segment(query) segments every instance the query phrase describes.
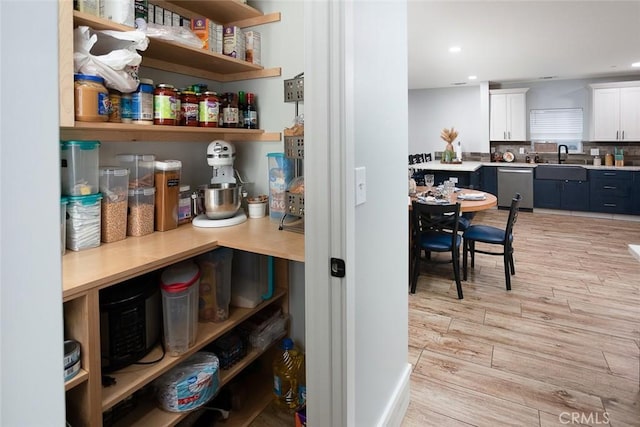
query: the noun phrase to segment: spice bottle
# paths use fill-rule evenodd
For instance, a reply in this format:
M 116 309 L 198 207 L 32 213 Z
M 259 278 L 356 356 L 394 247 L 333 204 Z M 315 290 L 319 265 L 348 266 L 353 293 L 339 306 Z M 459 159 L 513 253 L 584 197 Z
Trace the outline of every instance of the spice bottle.
M 155 183 L 156 187 L 155 200 L 155 229 L 158 231 L 165 231 L 175 229 L 178 224 L 178 211 L 180 188 L 181 161 L 177 160 L 155 161 Z

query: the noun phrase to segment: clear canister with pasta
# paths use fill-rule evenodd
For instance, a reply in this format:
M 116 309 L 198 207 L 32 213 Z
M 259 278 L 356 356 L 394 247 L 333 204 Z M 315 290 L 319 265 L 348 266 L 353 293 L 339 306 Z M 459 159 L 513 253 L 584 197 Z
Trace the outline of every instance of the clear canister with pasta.
M 177 228 L 178 224 L 178 211 L 180 191 L 180 180 L 182 163 L 178 160 L 155 161 L 155 184 L 156 188 L 155 199 L 155 229 L 158 231 L 165 231 Z

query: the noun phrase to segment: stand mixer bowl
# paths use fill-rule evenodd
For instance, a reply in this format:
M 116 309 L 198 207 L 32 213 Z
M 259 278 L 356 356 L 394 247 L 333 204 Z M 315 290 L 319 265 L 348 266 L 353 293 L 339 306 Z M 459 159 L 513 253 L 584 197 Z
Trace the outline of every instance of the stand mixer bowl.
M 234 183 L 216 183 L 203 186 L 199 189 L 204 200 L 204 212 L 207 218 L 214 220 L 232 218 L 240 209 L 242 197 L 241 186 Z

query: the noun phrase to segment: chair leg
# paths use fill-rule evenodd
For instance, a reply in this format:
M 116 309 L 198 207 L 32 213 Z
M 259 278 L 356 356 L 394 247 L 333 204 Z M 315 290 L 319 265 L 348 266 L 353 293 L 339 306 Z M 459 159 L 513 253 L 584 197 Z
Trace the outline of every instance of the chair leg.
M 511 257 L 509 253 L 505 251 L 504 256 L 504 266 L 505 274 L 506 288 L 507 290 L 511 290 L 511 284 L 510 280 L 511 274 L 510 275 L 511 263 Z
M 454 277 L 456 284 L 458 299 L 463 299 L 463 295 L 460 278 L 459 257 L 459 252 L 453 252 L 452 255 L 452 262 L 454 270 Z
M 468 260 L 467 262 L 469 240 L 463 240 L 463 280 L 466 281 L 467 279 L 467 268 Z
M 420 251 L 415 251 L 414 255 L 412 272 L 411 289 L 411 293 L 415 295 L 417 285 L 417 281 L 419 273 L 420 263 Z
M 471 241 L 469 247 L 471 255 L 471 268 L 474 268 L 475 266 L 475 241 Z
M 511 274 L 511 275 L 515 275 L 515 265 L 513 255 L 513 250 L 511 249 L 509 253 L 510 262 Z

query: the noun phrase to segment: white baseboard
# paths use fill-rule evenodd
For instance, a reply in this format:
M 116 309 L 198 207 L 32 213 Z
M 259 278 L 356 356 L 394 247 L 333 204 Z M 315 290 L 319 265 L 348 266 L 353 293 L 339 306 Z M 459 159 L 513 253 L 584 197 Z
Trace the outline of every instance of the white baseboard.
M 409 405 L 410 397 L 410 386 L 411 364 L 408 363 L 395 389 L 389 402 L 382 415 L 378 424 L 378 427 L 400 427 Z

